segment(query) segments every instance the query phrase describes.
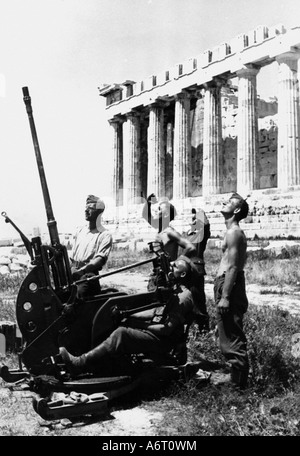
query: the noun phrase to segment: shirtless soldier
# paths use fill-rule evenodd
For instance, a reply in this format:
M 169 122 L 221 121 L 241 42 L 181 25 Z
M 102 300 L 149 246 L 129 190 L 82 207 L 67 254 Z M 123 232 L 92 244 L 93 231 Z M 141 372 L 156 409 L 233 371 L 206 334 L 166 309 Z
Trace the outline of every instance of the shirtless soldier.
M 247 309 L 248 303 L 245 287 L 244 267 L 246 260 L 247 241 L 244 233 L 239 225 L 240 220 L 246 218 L 248 214 L 248 204 L 239 194 L 234 193 L 227 202 L 224 203 L 221 212 L 223 214 L 227 231 L 222 246 L 223 254 L 214 284 L 214 293 L 216 308 L 216 316 L 220 350 L 231 366 L 231 374 L 224 377 L 220 383 L 225 383 L 232 382 L 235 386 L 246 387 L 249 369 L 246 338 L 243 330 L 243 316 Z

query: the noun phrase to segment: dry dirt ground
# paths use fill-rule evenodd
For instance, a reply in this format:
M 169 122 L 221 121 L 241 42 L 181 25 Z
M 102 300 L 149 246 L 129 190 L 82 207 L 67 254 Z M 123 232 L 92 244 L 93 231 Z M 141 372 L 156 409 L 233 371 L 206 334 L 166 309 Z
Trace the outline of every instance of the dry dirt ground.
M 162 401 L 156 400 L 143 402 L 137 405 L 135 401 L 130 401 L 126 404 L 122 403 L 109 407 L 107 413 L 102 416 L 91 418 L 85 417 L 51 421 L 42 419 L 33 409 L 32 400 L 35 394 L 27 390 L 15 390 L 10 386 L 2 381 L 0 385 L 0 435 L 50 436 L 54 435 L 75 436 L 156 436 L 161 422 L 164 420 L 164 406 Z M 261 287 L 248 284 L 247 291 L 250 305 L 277 305 L 294 313 L 299 313 L 300 290 L 284 290 L 278 287 L 273 287 L 273 294 L 261 294 Z M 118 273 L 118 286 L 121 291 L 141 292 L 146 290 L 147 280 L 144 275 L 134 272 Z M 102 287 L 115 285 L 115 279 L 110 276 L 102 280 Z M 213 285 L 207 277 L 206 288 L 207 297 L 213 297 Z

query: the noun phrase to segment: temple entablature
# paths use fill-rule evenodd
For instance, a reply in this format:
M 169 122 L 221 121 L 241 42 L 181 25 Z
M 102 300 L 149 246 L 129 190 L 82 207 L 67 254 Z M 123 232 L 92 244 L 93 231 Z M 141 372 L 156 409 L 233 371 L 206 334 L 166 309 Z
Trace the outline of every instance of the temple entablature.
M 228 79 L 235 77 L 238 71 L 251 67 L 258 69 L 273 62 L 280 55 L 300 47 L 300 26 L 288 30 L 282 24 L 268 28 L 262 24 L 246 34 L 237 35 L 230 43 L 222 43 L 211 50 L 206 50 L 202 53 L 157 74 L 138 82 L 130 81 L 120 84 L 113 84 L 98 88 L 100 95 L 106 97 L 108 118 L 118 114 L 123 114 L 136 107 L 148 105 L 154 99 L 164 95 L 174 96 L 182 90 L 200 86 L 221 75 Z

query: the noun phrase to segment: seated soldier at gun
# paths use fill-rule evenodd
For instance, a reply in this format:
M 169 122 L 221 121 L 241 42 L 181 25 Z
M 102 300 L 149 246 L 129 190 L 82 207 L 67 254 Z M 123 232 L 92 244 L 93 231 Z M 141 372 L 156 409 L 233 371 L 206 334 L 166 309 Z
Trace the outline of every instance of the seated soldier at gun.
M 124 355 L 138 354 L 155 355 L 169 354 L 173 349 L 185 339 L 186 330 L 185 326 L 192 323 L 194 315 L 194 304 L 191 289 L 191 261 L 186 257 L 182 256 L 172 263 L 174 286 L 174 292 L 170 293 L 170 298 L 162 309 L 153 308 L 136 313 L 121 321 L 119 326 L 115 329 L 107 339 L 88 352 L 80 356 L 74 356 L 67 351 L 65 347 L 60 347 L 59 352 L 68 372 L 75 376 L 85 372 L 96 373 L 109 369 L 113 365 L 119 365 Z M 181 359 L 179 364 L 184 364 L 187 359 Z
M 88 224 L 80 228 L 77 232 L 75 236 L 73 248 L 70 256 L 72 279 L 77 281 L 91 278 L 98 275 L 100 271 L 106 263 L 112 247 L 112 235 L 102 226 L 101 219 L 105 206 L 102 199 L 93 195 L 88 195 L 86 201 L 85 214 L 85 218 Z M 99 280 L 88 280 L 82 282 L 77 285 L 77 297 L 83 299 L 100 293 L 101 289 Z
M 204 264 L 204 252 L 206 247 L 207 241 L 210 236 L 210 225 L 204 211 L 197 215 L 196 210 L 192 208 L 192 219 L 190 225 L 190 229 L 185 236 L 176 231 L 170 224 L 177 214 L 175 207 L 171 204 L 167 198 L 161 198 L 159 201 L 153 193 L 148 198 L 143 208 L 142 215 L 149 224 L 158 231 L 156 239 L 162 243 L 165 251 L 169 255 L 171 262 L 177 258 L 179 253 L 193 260 L 193 273 L 194 299 L 197 304 L 196 306 L 198 315 L 197 322 L 200 331 L 205 330 L 209 330 L 209 320 L 206 305 L 206 300 L 204 288 L 204 277 L 205 273 Z M 155 268 L 148 282 L 148 290 L 152 291 L 158 283 L 160 285 L 160 278 Z

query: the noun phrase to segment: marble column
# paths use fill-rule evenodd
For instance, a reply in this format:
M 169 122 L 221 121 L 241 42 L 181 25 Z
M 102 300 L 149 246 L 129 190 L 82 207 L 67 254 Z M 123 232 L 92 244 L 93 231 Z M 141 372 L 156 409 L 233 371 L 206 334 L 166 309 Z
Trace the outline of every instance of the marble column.
M 150 106 L 149 116 L 148 139 L 148 166 L 147 189 L 147 195 L 153 193 L 158 196 L 165 196 L 165 161 L 164 138 L 164 109 L 159 105 L 154 104 Z
M 256 157 L 258 146 L 258 129 L 257 106 L 257 100 L 256 77 L 259 69 L 248 67 L 237 72 L 238 80 L 238 104 L 237 127 L 237 191 L 241 196 L 246 197 L 248 193 L 257 188 Z
M 278 81 L 278 175 L 277 184 L 278 188 L 285 188 L 300 184 L 300 147 L 299 143 L 300 133 L 299 94 L 298 63 L 300 55 L 299 52 L 288 52 L 277 57 L 279 78 Z
M 112 196 L 116 206 L 121 206 L 123 203 L 123 157 L 122 153 L 123 143 L 123 134 L 122 123 L 120 120 L 112 119 L 108 121 L 112 130 L 112 158 L 113 162 L 112 179 Z
M 166 150 L 165 173 L 165 181 L 166 195 L 169 199 L 173 199 L 173 158 L 174 136 L 174 129 L 173 122 L 169 121 L 167 123 L 165 134 Z
M 220 163 L 222 155 L 222 126 L 221 103 L 221 82 L 216 80 L 206 85 L 204 95 L 203 148 L 203 160 L 202 183 L 202 195 L 205 196 L 219 194 L 221 189 L 220 176 Z
M 190 96 L 186 93 L 182 93 L 176 96 L 175 107 L 174 141 L 173 162 L 173 199 L 183 199 L 189 197 L 189 188 L 191 164 L 191 151 L 190 128 Z
M 140 144 L 140 117 L 138 113 L 128 113 L 126 116 L 127 120 L 123 125 L 123 182 L 124 204 L 135 204 L 141 196 L 142 189 L 140 175 L 140 155 L 141 151 Z
M 202 91 L 197 91 L 196 94 L 197 99 L 196 103 L 195 112 L 195 120 L 194 118 L 195 126 L 194 139 L 195 143 L 195 147 L 198 148 L 201 143 L 203 146 L 203 137 L 204 115 L 204 101 L 205 89 L 200 90 Z

